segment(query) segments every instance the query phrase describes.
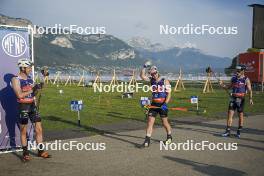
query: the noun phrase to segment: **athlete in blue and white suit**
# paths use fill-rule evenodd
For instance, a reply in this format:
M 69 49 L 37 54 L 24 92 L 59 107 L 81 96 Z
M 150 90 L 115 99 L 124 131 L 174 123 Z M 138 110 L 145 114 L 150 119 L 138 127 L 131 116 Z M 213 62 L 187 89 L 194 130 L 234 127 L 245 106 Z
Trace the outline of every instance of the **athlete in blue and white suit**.
M 253 105 L 252 93 L 251 84 L 249 78 L 244 75 L 246 68 L 246 66 L 242 65 L 238 65 L 236 68 L 236 75 L 231 78 L 231 82 L 228 86 L 223 84 L 223 82 L 220 82 L 220 84 L 223 88 L 232 90 L 229 103 L 228 112 L 227 124 L 226 131 L 221 135 L 224 137 L 230 136 L 231 131 L 232 119 L 235 111 L 236 109 L 239 115 L 239 122 L 236 136 L 240 139 L 241 132 L 243 125 L 244 114 L 243 112 L 244 110 L 245 96 L 248 92 L 249 94 L 249 100 L 251 105 Z
M 31 74 L 32 70 L 33 63 L 29 60 L 26 58 L 22 58 L 18 60 L 18 62 L 19 72 L 17 76 L 12 78 L 12 86 L 15 94 L 16 94 L 19 110 L 19 122 L 21 143 L 23 151 L 23 159 L 24 161 L 28 161 L 31 159 L 29 155 L 27 139 L 27 135 L 28 121 L 31 120 L 31 121 L 34 125 L 36 137 L 36 141 L 39 146 L 44 146 L 43 143 L 43 132 L 42 128 L 41 119 L 37 108 L 35 99 L 35 95 L 40 88 L 41 90 L 41 85 L 39 84 L 34 85 L 33 81 L 29 75 Z M 38 151 L 38 156 L 44 158 L 49 158 L 50 156 L 47 152 L 42 149 L 44 148 L 40 148 Z
M 156 66 L 150 66 L 150 62 L 146 62 L 143 69 L 142 70 L 140 76 L 142 80 L 150 82 L 152 89 L 152 101 L 151 106 L 156 107 L 154 108 L 150 108 L 148 114 L 148 121 L 146 131 L 146 135 L 145 140 L 142 146 L 147 147 L 150 145 L 150 139 L 152 134 L 154 122 L 155 122 L 155 117 L 159 114 L 162 120 L 162 123 L 167 133 L 167 139 L 163 142 L 166 144 L 170 144 L 172 140 L 171 131 L 171 127 L 168 121 L 168 109 L 167 105 L 169 102 L 171 98 L 171 87 L 169 81 L 163 78 L 161 78 L 160 74 L 159 74 Z M 146 70 L 147 68 L 150 76 L 149 78 L 147 74 L 146 74 Z

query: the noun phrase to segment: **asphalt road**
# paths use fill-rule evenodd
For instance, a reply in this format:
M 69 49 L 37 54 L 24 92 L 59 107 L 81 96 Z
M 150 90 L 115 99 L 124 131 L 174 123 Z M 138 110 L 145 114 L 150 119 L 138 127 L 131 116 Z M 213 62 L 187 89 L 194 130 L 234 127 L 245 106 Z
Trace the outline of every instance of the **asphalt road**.
M 105 176 L 117 176 L 121 175 L 128 176 L 142 175 L 147 176 L 165 176 L 170 175 L 174 176 L 189 175 L 210 175 L 214 176 L 221 175 L 230 175 L 234 176 L 239 175 L 264 175 L 264 170 L 263 166 L 264 160 L 264 115 L 252 116 L 245 119 L 245 126 L 240 140 L 234 137 L 224 138 L 218 136 L 225 129 L 225 120 L 214 121 L 198 123 L 181 123 L 173 122 L 173 145 L 171 145 L 171 150 L 160 150 L 160 140 L 165 139 L 165 131 L 161 128 L 155 128 L 153 138 L 150 148 L 138 149 L 138 145 L 142 143 L 144 139 L 144 130 L 137 130 L 100 135 L 74 139 L 70 139 L 83 143 L 105 143 L 105 150 L 98 150 L 88 151 L 84 150 L 62 151 L 50 151 L 53 157 L 49 159 L 44 159 L 34 156 L 30 162 L 24 163 L 21 160 L 21 153 L 0 154 L 0 176 L 13 176 L 27 175 L 50 176 L 55 175 L 59 176 L 76 175 L 80 176 L 85 175 L 94 176 L 92 175 Z M 192 139 L 193 143 L 198 143 L 204 141 L 208 141 L 215 144 L 222 143 L 225 145 L 237 143 L 237 150 L 228 151 L 224 150 L 219 151 L 206 148 L 203 151 L 178 149 L 174 150 L 177 144 L 185 142 Z M 63 143 L 71 141 L 69 139 L 62 141 Z M 237 126 L 237 118 L 233 123 Z

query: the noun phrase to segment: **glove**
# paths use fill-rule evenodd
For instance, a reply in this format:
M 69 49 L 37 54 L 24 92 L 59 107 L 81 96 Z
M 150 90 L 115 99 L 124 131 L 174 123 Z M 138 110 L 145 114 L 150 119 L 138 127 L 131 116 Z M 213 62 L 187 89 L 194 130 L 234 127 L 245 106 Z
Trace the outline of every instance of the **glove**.
M 35 85 L 32 90 L 33 90 L 33 94 L 36 95 L 37 94 L 39 90 L 43 88 L 43 83 L 39 83 Z
M 145 68 L 150 68 L 151 66 L 151 61 L 149 61 L 145 62 L 146 63 L 142 66 Z
M 166 103 L 164 103 L 161 107 L 161 108 L 163 111 L 167 111 L 168 109 L 168 107 Z
M 33 91 L 36 90 L 42 89 L 43 85 L 43 83 L 38 83 L 33 87 Z

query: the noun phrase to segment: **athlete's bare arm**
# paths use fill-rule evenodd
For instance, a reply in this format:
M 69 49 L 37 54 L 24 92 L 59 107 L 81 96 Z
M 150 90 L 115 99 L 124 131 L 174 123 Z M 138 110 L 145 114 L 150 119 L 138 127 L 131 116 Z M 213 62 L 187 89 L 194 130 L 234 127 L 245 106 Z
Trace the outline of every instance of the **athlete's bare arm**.
M 231 83 L 226 84 L 225 85 L 221 79 L 219 82 L 219 83 L 221 87 L 227 90 L 229 90 L 232 86 L 232 81 L 229 82 Z
M 167 93 L 167 95 L 165 103 L 168 104 L 171 98 L 171 86 L 169 81 L 167 80 L 165 80 L 165 84 Z
M 253 94 L 250 80 L 247 78 L 246 81 L 247 91 L 249 92 L 249 96 L 250 104 L 253 105 L 253 101 L 252 97 L 253 99 Z
M 146 68 L 143 68 L 141 71 L 140 76 L 142 80 L 146 81 L 150 81 L 149 77 L 146 75 Z
M 23 93 L 20 87 L 20 83 L 19 80 L 15 77 L 13 77 L 11 81 L 13 89 L 18 99 L 19 98 L 23 98 L 27 96 L 33 92 L 32 90 L 24 92 Z

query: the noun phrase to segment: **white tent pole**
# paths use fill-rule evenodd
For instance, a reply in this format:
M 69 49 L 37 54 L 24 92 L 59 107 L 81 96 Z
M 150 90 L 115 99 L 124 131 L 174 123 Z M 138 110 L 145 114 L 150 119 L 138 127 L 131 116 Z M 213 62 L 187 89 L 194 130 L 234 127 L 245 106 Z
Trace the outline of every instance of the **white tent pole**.
M 34 64 L 35 62 L 34 59 L 34 32 L 32 27 L 30 25 L 29 28 L 31 35 L 31 59 Z M 35 79 L 34 80 L 35 74 L 35 64 L 34 65 L 32 69 L 32 73 L 34 73 L 32 75 L 34 81 Z

